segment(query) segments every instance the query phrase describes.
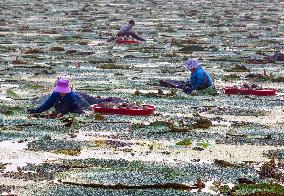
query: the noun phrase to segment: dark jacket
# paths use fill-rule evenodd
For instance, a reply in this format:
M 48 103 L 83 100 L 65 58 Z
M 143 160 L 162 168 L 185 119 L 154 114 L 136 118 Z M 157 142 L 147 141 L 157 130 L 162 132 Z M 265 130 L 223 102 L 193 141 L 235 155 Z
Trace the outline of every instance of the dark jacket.
M 56 92 L 53 92 L 43 104 L 39 107 L 34 110 L 32 110 L 32 113 L 40 113 L 54 107 L 56 112 L 60 113 L 63 115 L 69 113 L 80 113 L 78 114 L 84 113 L 83 109 L 82 108 L 82 103 L 81 99 L 77 94 L 73 92 L 69 93 L 64 96 L 60 96 L 60 94 Z

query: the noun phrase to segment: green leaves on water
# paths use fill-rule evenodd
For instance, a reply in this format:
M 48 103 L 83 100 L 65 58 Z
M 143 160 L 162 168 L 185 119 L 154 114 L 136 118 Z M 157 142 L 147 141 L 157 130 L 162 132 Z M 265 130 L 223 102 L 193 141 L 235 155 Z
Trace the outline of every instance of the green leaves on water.
M 102 69 L 130 69 L 131 66 L 129 65 L 120 65 L 112 63 L 108 63 L 110 64 L 105 64 L 97 65 L 97 68 Z
M 237 65 L 232 66 L 234 67 L 228 68 L 223 69 L 227 72 L 250 72 L 250 69 L 249 69 L 243 65 L 235 64 Z
M 198 143 L 196 144 L 199 146 L 203 148 L 205 148 L 209 147 L 209 143 L 205 141 L 204 142 Z
M 19 106 L 14 106 L 4 105 L 0 105 L 0 113 L 6 115 L 14 115 L 16 113 L 23 111 L 24 108 L 23 108 Z
M 191 146 L 192 145 L 192 141 L 189 139 L 184 139 L 184 140 L 177 142 L 176 145 L 183 146 Z
M 222 80 L 227 81 L 237 80 L 240 79 L 240 76 L 236 74 L 230 74 L 228 75 L 224 75 L 222 78 Z
M 62 47 L 58 46 L 55 46 L 51 48 L 50 51 L 62 52 L 66 50 Z
M 21 99 L 21 97 L 10 88 L 11 89 L 7 89 L 6 92 L 6 96 L 13 99 Z
M 30 89 L 34 89 L 35 90 L 44 88 L 44 85 L 40 85 L 40 84 L 33 82 L 31 82 L 26 84 L 25 83 L 25 87 Z
M 237 194 L 235 195 L 246 195 L 259 193 L 260 196 L 260 192 L 263 195 L 269 195 L 273 193 L 273 195 L 283 195 L 284 193 L 284 187 L 279 184 L 275 183 L 260 183 L 258 184 L 241 184 L 234 187 L 234 191 L 233 192 Z
M 60 150 L 55 150 L 54 153 L 59 154 L 61 154 L 73 156 L 79 155 L 81 152 L 81 150 L 79 149 L 58 149 Z

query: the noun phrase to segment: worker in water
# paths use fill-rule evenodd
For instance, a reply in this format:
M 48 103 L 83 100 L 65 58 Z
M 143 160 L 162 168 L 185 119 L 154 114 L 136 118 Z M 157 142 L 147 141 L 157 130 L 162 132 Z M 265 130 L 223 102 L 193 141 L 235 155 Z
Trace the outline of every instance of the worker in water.
M 187 79 L 183 87 L 183 91 L 188 94 L 195 95 L 200 95 L 207 92 L 208 91 L 210 95 L 214 91 L 216 94 L 216 91 L 213 84 L 213 81 L 209 73 L 202 67 L 198 61 L 193 59 L 190 59 L 186 61 L 185 66 L 191 73 L 190 77 Z
M 104 98 L 106 99 L 101 98 L 97 98 L 92 96 L 90 96 L 84 93 L 76 93 L 72 91 L 69 80 L 61 78 L 60 78 L 56 81 L 56 85 L 51 94 L 51 95 L 47 96 L 43 96 L 42 100 L 44 100 L 41 106 L 40 106 L 35 109 L 27 109 L 28 113 L 41 113 L 53 107 L 54 107 L 56 113 L 60 116 L 64 115 L 68 113 L 76 113 L 80 114 L 84 113 L 83 108 L 84 107 L 88 107 L 93 104 L 97 103 L 110 102 L 121 102 L 126 101 L 119 98 L 114 97 Z
M 140 41 L 146 41 L 145 39 L 137 35 L 132 29 L 135 24 L 134 20 L 129 20 L 128 24 L 122 27 L 119 31 L 116 36 L 119 37 L 123 37 L 128 36 L 126 37 L 130 36 Z
M 110 41 L 114 41 L 124 37 L 128 37 L 130 36 L 135 39 L 141 41 L 146 41 L 145 39 L 137 35 L 132 29 L 133 28 L 135 24 L 134 20 L 129 20 L 128 24 L 124 25 L 126 26 L 121 27 L 119 31 L 116 36 L 117 37 L 113 37 L 108 40 L 110 43 Z

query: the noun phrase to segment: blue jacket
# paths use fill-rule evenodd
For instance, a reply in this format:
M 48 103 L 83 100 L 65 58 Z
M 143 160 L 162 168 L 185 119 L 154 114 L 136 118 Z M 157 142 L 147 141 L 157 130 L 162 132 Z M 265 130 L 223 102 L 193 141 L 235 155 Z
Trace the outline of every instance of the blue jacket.
M 213 85 L 213 82 L 211 77 L 207 71 L 201 66 L 199 66 L 195 72 L 191 74 L 190 79 L 188 81 L 189 84 L 188 85 L 190 88 L 190 93 L 194 90 L 200 90 L 205 89 Z
M 69 93 L 64 96 L 60 96 L 60 94 L 56 92 L 53 92 L 49 97 L 41 106 L 34 110 L 32 111 L 35 113 L 40 113 L 54 107 L 56 112 L 60 113 L 63 115 L 69 113 L 80 113 L 78 114 L 84 113 L 83 109 L 82 108 L 82 103 L 81 99 L 77 94 L 73 92 Z

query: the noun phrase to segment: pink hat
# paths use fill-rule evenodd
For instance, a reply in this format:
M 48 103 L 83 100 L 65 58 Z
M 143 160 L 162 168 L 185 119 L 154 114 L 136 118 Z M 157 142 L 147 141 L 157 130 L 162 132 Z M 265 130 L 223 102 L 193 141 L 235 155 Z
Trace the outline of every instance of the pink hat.
M 198 60 L 190 59 L 188 60 L 187 60 L 184 66 L 188 69 L 191 70 L 200 66 L 200 62 L 199 64 Z
M 58 79 L 56 83 L 56 86 L 53 90 L 53 92 L 66 93 L 70 93 L 72 91 L 69 85 L 69 80 L 65 79 Z

